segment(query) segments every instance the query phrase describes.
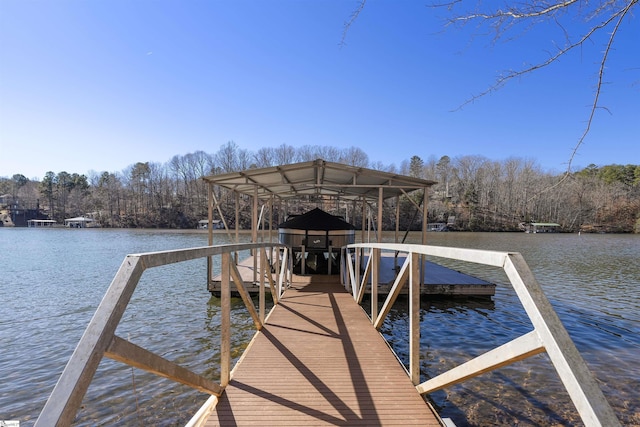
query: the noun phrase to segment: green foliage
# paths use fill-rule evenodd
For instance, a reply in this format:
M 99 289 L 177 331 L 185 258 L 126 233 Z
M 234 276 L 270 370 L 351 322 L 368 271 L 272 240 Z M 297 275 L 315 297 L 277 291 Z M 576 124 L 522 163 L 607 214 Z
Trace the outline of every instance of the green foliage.
M 423 173 L 424 162 L 423 161 L 419 156 L 415 155 L 411 157 L 409 168 L 409 176 L 415 177 L 418 178 L 422 178 L 424 174 Z
M 592 164 L 575 174 L 580 177 L 594 177 L 602 180 L 607 184 L 612 184 L 617 182 L 629 187 L 634 187 L 640 185 L 640 165 L 634 165 L 630 164 L 626 165 L 619 165 L 615 164 L 598 167 Z
M 9 179 L 0 177 L 0 195 L 3 195 L 9 193 L 12 185 L 10 180 Z

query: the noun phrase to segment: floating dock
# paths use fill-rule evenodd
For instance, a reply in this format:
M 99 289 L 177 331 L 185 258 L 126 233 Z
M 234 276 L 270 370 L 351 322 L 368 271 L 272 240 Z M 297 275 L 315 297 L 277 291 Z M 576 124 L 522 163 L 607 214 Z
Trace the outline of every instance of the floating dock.
M 421 286 L 421 294 L 435 296 L 452 296 L 467 297 L 474 296 L 489 297 L 494 295 L 496 285 L 470 275 L 451 269 L 430 261 L 424 261 L 424 280 Z M 382 254 L 378 291 L 380 295 L 388 294 L 396 277 L 397 265 L 402 265 L 406 259 L 403 255 L 396 258 Z M 259 292 L 260 285 L 254 274 L 254 257 L 249 257 L 238 263 L 238 270 L 249 293 L 254 294 Z M 295 285 L 307 283 L 311 276 L 316 280 L 340 282 L 339 275 L 294 275 L 291 282 Z M 215 295 L 219 295 L 221 286 L 221 278 L 218 274 L 209 284 L 208 290 Z M 236 295 L 235 285 L 231 282 L 232 292 Z M 401 293 L 407 293 L 406 286 Z
M 262 329 L 256 335 L 233 371 L 230 382 L 203 426 L 255 425 L 290 426 L 344 425 L 363 426 L 384 425 L 438 427 L 443 425 L 431 407 L 421 396 L 379 332 L 373 328 L 366 315 L 335 276 L 308 276 L 306 283 L 296 283 L 286 291 L 267 319 Z

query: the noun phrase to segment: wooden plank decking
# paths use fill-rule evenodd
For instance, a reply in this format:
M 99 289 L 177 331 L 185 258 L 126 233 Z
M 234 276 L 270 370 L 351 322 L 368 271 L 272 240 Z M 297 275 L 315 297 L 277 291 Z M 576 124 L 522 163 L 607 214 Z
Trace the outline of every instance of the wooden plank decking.
M 381 336 L 373 327 L 363 311 L 333 276 L 334 283 L 327 283 L 328 276 L 323 276 L 320 284 L 312 279 L 306 284 L 297 283 L 285 293 L 279 304 L 274 308 L 261 332 L 257 334 L 236 367 L 231 380 L 205 426 L 230 426 L 259 425 L 264 426 L 309 425 L 400 425 L 441 426 L 436 415 L 417 392 L 406 373 Z

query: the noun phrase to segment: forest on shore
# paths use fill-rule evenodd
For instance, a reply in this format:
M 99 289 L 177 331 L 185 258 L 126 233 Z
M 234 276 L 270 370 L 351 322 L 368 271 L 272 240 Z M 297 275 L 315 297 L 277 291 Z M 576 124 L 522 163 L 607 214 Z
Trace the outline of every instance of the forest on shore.
M 213 154 L 201 151 L 175 156 L 165 163 L 138 162 L 119 172 L 47 172 L 41 180 L 29 179 L 20 174 L 0 178 L 0 225 L 11 225 L 11 211 L 30 212 L 63 223 L 64 219 L 77 216 L 88 216 L 95 219 L 103 227 L 178 228 L 196 228 L 199 220 L 207 218 L 207 185 L 200 177 L 318 159 L 437 181 L 429 193 L 428 222 L 450 222 L 450 229 L 472 231 L 518 231 L 527 222 L 550 222 L 560 224 L 562 231 L 640 233 L 640 165 L 590 165 L 578 171 L 546 172 L 532 159 L 510 158 L 503 160 L 493 160 L 477 155 L 423 159 L 416 155 L 397 166 L 370 161 L 366 152 L 359 148 L 339 149 L 331 147 L 314 146 L 262 148 L 256 152 L 245 150 L 230 141 Z M 408 200 L 400 200 L 400 228 L 404 230 L 420 228 L 421 218 L 415 215 L 415 206 Z M 230 226 L 234 228 L 235 194 L 220 187 L 216 192 L 222 210 Z M 251 228 L 250 199 L 241 196 L 240 228 Z M 302 213 L 318 205 L 319 201 L 309 199 L 288 208 L 286 213 Z M 384 229 L 395 230 L 395 209 L 390 203 L 386 207 Z M 341 215 L 347 213 L 351 223 L 359 228 L 362 214 L 357 210 L 346 212 L 342 209 Z M 277 211 L 273 217 L 274 228 L 285 219 Z

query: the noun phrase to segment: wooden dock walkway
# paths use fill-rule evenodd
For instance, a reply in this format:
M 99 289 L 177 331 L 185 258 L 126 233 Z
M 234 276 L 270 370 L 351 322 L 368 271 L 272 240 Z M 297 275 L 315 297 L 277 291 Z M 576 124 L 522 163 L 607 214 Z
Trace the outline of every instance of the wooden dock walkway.
M 365 313 L 339 283 L 337 276 L 310 276 L 307 284 L 296 281 L 269 315 L 262 330 L 258 332 L 233 371 L 231 381 L 204 426 L 233 426 L 256 425 L 264 426 L 361 425 L 371 426 L 386 425 L 398 425 L 441 426 L 439 419 L 419 394 L 406 373 L 380 334 L 371 324 Z

